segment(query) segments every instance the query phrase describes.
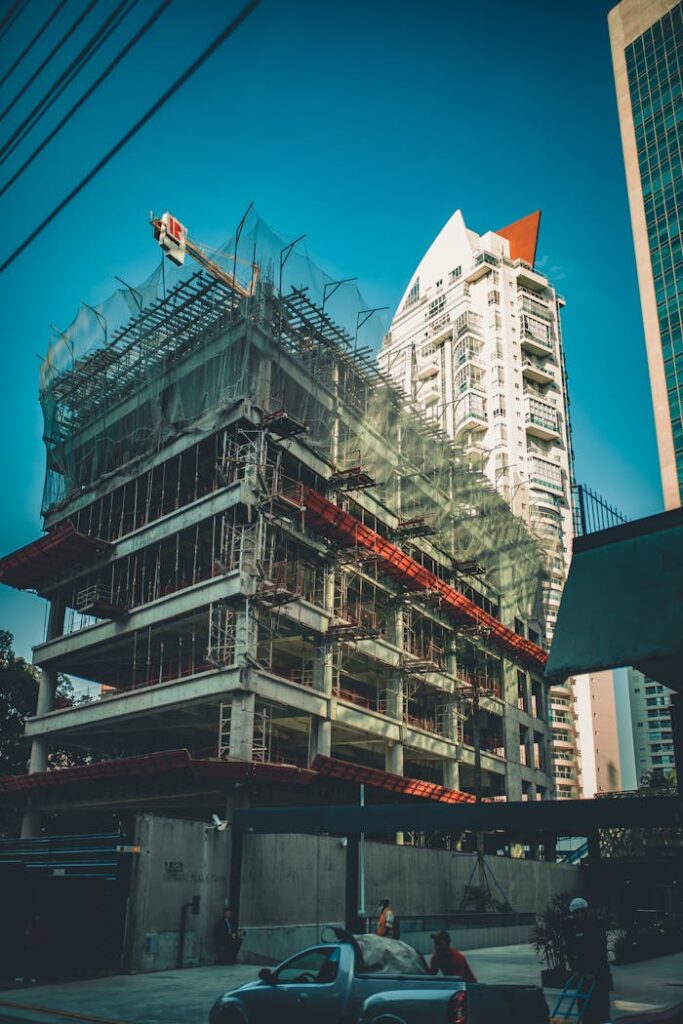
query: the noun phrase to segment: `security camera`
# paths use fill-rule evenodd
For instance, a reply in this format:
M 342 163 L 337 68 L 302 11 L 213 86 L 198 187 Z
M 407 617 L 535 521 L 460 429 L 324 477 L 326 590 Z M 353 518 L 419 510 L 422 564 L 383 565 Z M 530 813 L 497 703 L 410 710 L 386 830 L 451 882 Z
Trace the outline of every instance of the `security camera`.
M 215 812 L 211 817 L 211 823 L 206 829 L 207 832 L 213 830 L 218 832 L 222 832 L 226 829 L 228 824 L 227 820 L 221 820 Z
M 344 837 L 339 840 L 339 845 L 343 848 L 347 847 L 348 843 L 348 841 L 347 837 Z

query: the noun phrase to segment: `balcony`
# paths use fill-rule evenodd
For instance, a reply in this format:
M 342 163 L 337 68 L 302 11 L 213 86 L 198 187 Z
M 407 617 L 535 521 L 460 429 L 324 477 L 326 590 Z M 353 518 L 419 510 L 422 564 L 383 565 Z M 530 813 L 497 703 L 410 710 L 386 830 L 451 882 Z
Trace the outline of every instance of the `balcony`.
M 483 317 L 480 315 L 470 310 L 465 310 L 456 320 L 453 326 L 456 338 L 459 338 L 466 333 L 471 332 L 476 335 L 483 336 Z
M 487 415 L 484 401 L 480 396 L 473 394 L 465 394 L 459 402 L 456 408 L 455 426 L 456 436 L 466 431 L 486 430 L 487 426 Z
M 543 440 L 557 440 L 560 436 L 559 423 L 556 409 L 552 405 L 526 394 L 524 402 L 526 432 Z
M 419 369 L 416 375 L 418 381 L 426 381 L 438 375 L 440 367 L 438 363 L 429 363 Z
M 522 362 L 522 374 L 527 379 L 543 385 L 554 383 L 556 379 L 553 365 L 531 355 L 526 355 Z M 550 354 L 546 349 L 545 351 L 546 356 Z
M 499 266 L 500 262 L 499 258 L 485 251 L 480 251 L 474 254 L 472 270 L 465 276 L 464 280 L 469 283 L 473 283 Z
M 554 338 L 548 329 L 543 329 L 545 325 L 538 323 L 523 315 L 521 319 L 521 345 L 524 350 L 538 356 L 545 357 L 555 354 Z
M 552 494 L 556 494 L 564 496 L 564 487 L 561 468 L 557 465 L 546 460 L 532 458 L 530 461 L 530 482 L 531 486 L 548 491 Z
M 548 281 L 543 275 L 537 272 L 527 263 L 521 260 L 514 260 L 513 267 L 517 272 L 517 278 L 518 284 L 535 292 L 543 292 L 548 286 Z

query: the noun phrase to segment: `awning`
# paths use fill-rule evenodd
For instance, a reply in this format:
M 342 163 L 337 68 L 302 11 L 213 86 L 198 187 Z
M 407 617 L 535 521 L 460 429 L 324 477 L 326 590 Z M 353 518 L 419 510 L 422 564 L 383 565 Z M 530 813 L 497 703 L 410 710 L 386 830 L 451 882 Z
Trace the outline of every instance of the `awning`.
M 569 575 L 563 593 L 546 673 L 549 679 L 561 679 L 582 673 L 623 666 L 633 666 L 674 690 L 683 691 L 683 508 L 670 511 L 576 539 Z
M 79 533 L 68 519 L 42 537 L 0 559 L 0 582 L 21 590 L 35 590 L 39 592 L 67 569 L 92 562 L 97 555 L 111 548 L 108 542 Z

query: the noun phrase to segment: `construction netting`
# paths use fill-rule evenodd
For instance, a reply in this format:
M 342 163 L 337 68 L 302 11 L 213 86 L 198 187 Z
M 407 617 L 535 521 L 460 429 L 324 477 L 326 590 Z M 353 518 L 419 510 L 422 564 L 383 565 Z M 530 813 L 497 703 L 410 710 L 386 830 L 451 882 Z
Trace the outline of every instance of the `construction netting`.
M 218 249 L 205 251 L 247 286 L 256 262 L 261 286 L 254 301 L 244 300 L 206 276 L 189 257 L 182 268 L 163 260 L 144 281 L 133 286 L 124 283 L 107 299 L 95 307 L 82 303 L 73 322 L 61 332 L 53 329 L 40 376 L 40 397 L 44 416 L 47 463 L 43 508 L 45 514 L 82 488 L 116 470 L 137 454 L 161 445 L 198 415 L 197 397 L 203 396 L 205 408 L 245 392 L 243 355 L 226 350 L 224 358 L 209 364 L 208 393 L 196 377 L 191 399 L 166 387 L 165 372 L 178 354 L 173 338 L 181 328 L 180 346 L 184 352 L 189 346 L 188 332 L 222 328 L 240 318 L 257 316 L 265 295 L 274 290 L 285 295 L 296 289 L 303 291 L 357 341 L 358 348 L 377 349 L 386 328 L 386 318 L 380 312 L 368 317 L 368 304 L 353 280 L 340 282 L 324 272 L 307 253 L 305 240 L 292 247 L 253 212 L 237 244 L 234 236 Z M 74 445 L 72 441 L 95 416 L 134 391 L 141 409 L 139 418 L 127 417 L 124 438 L 115 422 L 90 443 Z
M 280 408 L 307 425 L 306 442 L 335 470 L 357 467 L 373 482 L 367 493 L 406 522 L 419 524 L 432 543 L 460 563 L 472 562 L 511 604 L 507 612 L 541 619 L 539 582 L 543 571 L 540 547 L 466 453 L 437 430 L 377 369 L 373 355 L 385 326 L 377 313 L 373 315 L 353 281 L 340 283 L 321 271 L 298 243 L 293 249 L 256 217 L 241 237 L 236 254 L 234 238 L 209 256 L 237 267 L 242 290 L 235 290 L 189 260 L 181 268 L 161 264 L 145 281 L 134 287 L 123 286 L 96 309 L 83 305 L 72 325 L 52 337 L 40 378 L 47 454 L 44 513 L 58 512 L 61 504 L 94 487 L 130 477 L 142 463 L 189 434 L 198 438 L 223 426 L 237 402 L 245 401 L 262 414 Z M 243 295 L 253 272 L 252 262 L 261 270 L 253 295 Z

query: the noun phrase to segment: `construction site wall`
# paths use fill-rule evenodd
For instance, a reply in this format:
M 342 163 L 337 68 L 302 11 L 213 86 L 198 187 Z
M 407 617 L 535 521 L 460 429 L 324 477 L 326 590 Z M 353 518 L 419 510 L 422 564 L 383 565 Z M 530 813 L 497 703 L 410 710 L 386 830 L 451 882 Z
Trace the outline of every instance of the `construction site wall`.
M 245 843 L 239 925 L 246 931 L 243 953 L 250 958 L 277 959 L 320 939 L 321 925 L 344 923 L 345 846 L 340 838 L 300 835 L 248 836 Z M 376 917 L 378 900 L 390 897 L 399 916 L 434 919 L 415 923 L 416 930 L 401 929 L 403 938 L 423 951 L 430 949 L 429 933 L 444 927 L 445 919 L 458 915 L 465 885 L 476 884 L 475 854 L 418 848 L 370 841 L 366 845 L 365 885 L 367 914 Z M 581 891 L 582 879 L 579 867 L 505 857 L 485 856 L 494 895 L 503 900 L 503 893 L 515 912 L 541 913 L 555 893 L 567 891 L 575 895 Z M 471 921 L 467 927 L 448 927 L 456 944 L 469 948 L 520 943 L 529 940 L 529 923 L 482 924 L 473 927 Z
M 214 928 L 229 900 L 230 831 L 218 832 L 202 823 L 142 814 L 136 821 L 136 843 L 140 845 L 132 876 L 123 962 L 124 969 L 136 973 L 177 967 L 181 948 L 184 967 L 216 963 Z M 239 927 L 246 932 L 240 959 L 257 962 L 275 962 L 320 939 L 324 925 L 344 926 L 346 848 L 338 837 L 301 835 L 247 836 L 243 856 Z M 403 938 L 422 951 L 429 950 L 429 934 L 458 915 L 464 886 L 474 883 L 475 855 L 373 842 L 366 843 L 366 910 L 373 917 L 379 899 L 389 897 L 404 920 Z M 541 912 L 555 892 L 567 891 L 577 895 L 582 886 L 579 867 L 502 857 L 485 857 L 486 863 L 515 912 Z M 529 941 L 529 922 L 501 922 L 494 916 L 493 923 L 449 925 L 454 941 L 465 949 Z M 186 906 L 184 937 L 182 933 L 183 907 L 199 895 L 199 915 Z M 491 880 L 494 895 L 502 897 Z
M 153 971 L 215 963 L 214 926 L 228 902 L 230 847 L 230 831 L 207 830 L 206 824 L 142 814 L 136 820 L 136 844 L 140 846 L 132 874 L 123 960 L 124 969 L 131 972 Z M 195 896 L 199 896 L 199 913 L 195 915 L 190 905 Z

